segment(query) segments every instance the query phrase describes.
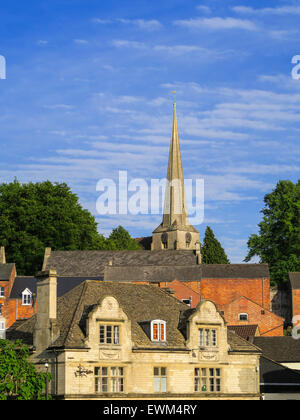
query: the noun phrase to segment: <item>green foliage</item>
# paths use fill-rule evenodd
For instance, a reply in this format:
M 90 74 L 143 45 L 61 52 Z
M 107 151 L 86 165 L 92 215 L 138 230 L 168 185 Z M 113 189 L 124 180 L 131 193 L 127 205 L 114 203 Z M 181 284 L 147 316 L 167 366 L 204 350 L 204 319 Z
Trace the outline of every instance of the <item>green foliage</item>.
M 208 225 L 205 232 L 205 236 L 203 241 L 202 252 L 202 260 L 204 264 L 231 264 L 223 248 L 220 243 L 216 238 L 212 229 Z
M 138 244 L 135 239 L 131 238 L 130 234 L 121 226 L 117 227 L 119 228 L 113 229 L 113 230 L 108 239 L 111 244 L 112 247 L 116 247 L 112 249 L 123 250 L 141 250 L 141 248 Z
M 0 340 L 0 400 L 36 400 L 45 399 L 44 393 L 46 378 L 46 374 L 44 373 L 37 372 L 34 365 L 29 361 L 29 349 L 20 341 L 16 341 L 15 343 L 5 340 Z M 49 374 L 48 379 L 49 381 L 51 379 Z
M 125 230 L 119 232 L 120 228 L 112 233 L 112 239 L 107 239 L 98 233 L 95 218 L 79 204 L 77 197 L 66 184 L 53 183 L 49 182 L 21 184 L 16 180 L 14 182 L 0 185 L 0 244 L 6 247 L 7 261 L 16 262 L 18 275 L 33 275 L 41 269 L 45 247 L 50 247 L 54 250 L 91 250 L 102 249 L 106 250 L 123 249 L 135 249 L 133 241 Z
M 248 243 L 249 252 L 245 260 L 246 262 L 250 261 L 252 257 L 259 256 L 262 263 L 268 263 L 270 268 L 271 281 L 274 285 L 288 280 L 288 272 L 293 271 L 300 271 L 300 180 L 295 184 L 290 181 L 279 181 L 275 189 L 264 197 L 265 206 L 261 211 L 264 216 L 262 221 L 259 225 L 259 234 L 254 234 L 250 236 Z

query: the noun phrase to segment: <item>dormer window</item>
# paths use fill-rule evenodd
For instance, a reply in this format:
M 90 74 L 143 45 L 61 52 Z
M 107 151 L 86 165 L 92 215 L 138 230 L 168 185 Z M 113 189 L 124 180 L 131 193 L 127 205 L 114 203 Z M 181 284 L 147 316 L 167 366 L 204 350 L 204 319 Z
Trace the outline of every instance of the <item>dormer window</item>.
M 29 306 L 27 305 L 31 305 L 32 301 L 32 294 L 30 290 L 29 289 L 25 289 L 22 293 L 22 305 Z
M 100 325 L 99 328 L 99 340 L 100 344 L 110 344 L 119 345 L 120 343 L 120 327 L 116 325 Z
M 208 328 L 200 328 L 199 331 L 199 346 L 202 347 L 217 347 L 218 343 L 217 336 L 217 331 L 216 329 Z
M 157 342 L 165 342 L 166 340 L 166 322 L 162 320 L 153 320 L 151 323 L 151 340 Z

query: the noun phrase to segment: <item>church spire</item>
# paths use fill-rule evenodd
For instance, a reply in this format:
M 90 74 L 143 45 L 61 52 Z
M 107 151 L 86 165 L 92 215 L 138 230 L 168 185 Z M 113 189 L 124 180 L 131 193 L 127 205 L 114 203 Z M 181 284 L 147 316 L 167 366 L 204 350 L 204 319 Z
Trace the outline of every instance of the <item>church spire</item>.
M 181 155 L 179 137 L 177 120 L 176 109 L 176 103 L 174 100 L 173 109 L 173 118 L 172 133 L 170 147 L 166 189 L 164 210 L 163 223 L 164 227 L 175 225 L 185 225 L 187 221 L 186 205 L 185 200 L 184 180 Z
M 173 108 L 173 119 L 169 158 L 165 196 L 163 220 L 160 226 L 153 232 L 151 250 L 168 249 L 183 249 L 196 250 L 199 243 L 199 233 L 194 227 L 189 224 L 188 219 L 185 195 L 184 180 L 181 155 L 176 110 L 176 101 L 174 101 Z

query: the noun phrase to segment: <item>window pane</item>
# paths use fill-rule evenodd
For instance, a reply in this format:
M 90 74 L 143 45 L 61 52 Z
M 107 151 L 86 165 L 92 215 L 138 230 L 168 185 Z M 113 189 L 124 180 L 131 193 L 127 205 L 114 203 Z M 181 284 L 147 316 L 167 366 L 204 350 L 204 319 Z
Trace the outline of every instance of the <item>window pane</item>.
M 206 346 L 210 346 L 210 331 L 211 330 L 207 329 L 205 331 L 205 344 Z
M 164 329 L 165 325 L 164 324 L 160 324 L 160 340 L 163 341 L 165 340 L 165 336 Z
M 214 392 L 214 378 L 210 378 L 209 382 L 210 384 L 210 392 Z
M 199 329 L 199 345 L 202 346 L 204 345 L 203 334 L 203 329 Z
M 195 378 L 195 391 L 200 391 L 201 387 L 200 378 Z
M 207 392 L 207 382 L 206 378 L 202 378 L 201 383 L 202 381 L 202 386 L 201 391 L 203 392 Z
M 103 367 L 102 370 L 102 376 L 108 376 L 108 368 L 107 367 Z
M 105 343 L 105 328 L 102 324 L 100 327 L 100 343 Z
M 207 375 L 206 368 L 202 368 L 201 371 L 201 375 L 202 377 L 206 377 Z
M 166 369 L 167 368 L 163 367 L 161 369 L 161 376 L 166 376 Z
M 219 377 L 221 376 L 221 373 L 219 368 L 217 368 L 216 371 L 216 376 Z
M 164 378 L 161 378 L 161 392 L 166 392 L 167 390 L 167 380 L 164 376 Z
M 108 344 L 112 344 L 112 326 L 106 326 L 106 343 Z
M 119 368 L 119 376 L 124 376 L 124 368 Z
M 160 379 L 159 377 L 155 377 L 154 380 L 154 392 L 160 392 Z
M 154 368 L 154 374 L 155 376 L 159 376 L 159 368 Z
M 200 374 L 200 369 L 199 368 L 195 368 L 195 376 L 198 376 L 199 378 Z
M 212 377 L 214 376 L 214 370 L 215 369 L 211 368 L 209 370 L 209 376 Z
M 113 367 L 112 369 L 111 367 L 111 376 L 117 376 L 117 368 Z
M 153 340 L 158 340 L 158 324 L 153 324 Z
M 216 379 L 216 391 L 219 392 L 221 391 L 221 383 L 220 379 Z
M 212 330 L 212 346 L 216 346 L 217 344 L 217 334 L 216 330 Z
M 108 392 L 108 379 L 107 377 L 103 377 L 102 380 L 102 392 Z
M 115 326 L 114 329 L 114 344 L 119 344 L 120 340 L 119 339 L 119 326 Z

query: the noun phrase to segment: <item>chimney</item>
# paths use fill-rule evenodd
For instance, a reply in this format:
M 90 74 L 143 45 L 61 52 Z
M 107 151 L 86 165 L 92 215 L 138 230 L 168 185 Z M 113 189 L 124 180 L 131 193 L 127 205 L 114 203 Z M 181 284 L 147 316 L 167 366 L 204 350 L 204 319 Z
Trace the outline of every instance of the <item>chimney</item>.
M 48 270 L 39 272 L 36 277 L 37 281 L 37 304 L 36 323 L 34 329 L 34 346 L 37 352 L 41 352 L 47 348 L 58 337 L 59 333 L 57 326 L 57 275 L 56 270 Z
M 42 271 L 45 271 L 47 266 L 48 260 L 50 258 L 52 249 L 50 248 L 52 247 L 49 247 L 45 248 L 44 258 L 43 262 Z
M 2 246 L 0 248 L 0 263 L 2 264 L 6 264 L 5 248 L 6 247 Z

